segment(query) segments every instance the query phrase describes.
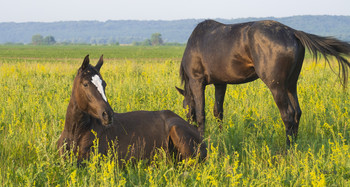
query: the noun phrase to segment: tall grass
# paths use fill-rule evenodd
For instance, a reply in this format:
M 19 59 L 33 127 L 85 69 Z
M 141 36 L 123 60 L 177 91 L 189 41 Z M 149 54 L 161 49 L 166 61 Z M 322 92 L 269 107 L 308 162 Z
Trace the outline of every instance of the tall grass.
M 34 53 L 21 58 L 4 57 L 0 59 L 0 185 L 5 186 L 136 186 L 225 186 L 230 185 L 237 186 L 257 185 L 280 186 L 350 186 L 350 148 L 349 89 L 344 91 L 333 72 L 322 64 L 314 64 L 311 59 L 307 59 L 301 73 L 298 86 L 299 99 L 303 113 L 300 124 L 298 140 L 293 148 L 287 150 L 285 144 L 285 130 L 277 108 L 267 87 L 259 80 L 247 84 L 228 86 L 224 106 L 224 119 L 221 131 L 212 113 L 214 102 L 214 86 L 206 86 L 206 108 L 207 118 L 205 140 L 208 145 L 208 159 L 202 163 L 192 159 L 178 163 L 167 160 L 164 153 L 160 151 L 148 165 L 145 160 L 133 164 L 127 163 L 122 169 L 112 157 L 113 151 L 106 155 L 93 154 L 92 158 L 87 162 L 86 167 L 78 168 L 74 157 L 64 160 L 58 156 L 56 142 L 63 128 L 66 110 L 70 96 L 73 80 L 85 54 L 80 48 L 77 53 L 84 53 L 82 56 L 59 56 L 48 59 L 49 54 L 44 58 L 27 59 Z M 153 56 L 141 58 L 116 58 L 105 55 L 105 63 L 100 71 L 107 84 L 106 95 L 115 112 L 125 112 L 139 110 L 155 110 L 170 109 L 185 118 L 185 112 L 182 106 L 182 99 L 173 86 L 180 86 L 178 71 L 181 57 L 169 55 L 169 57 L 155 58 Z M 184 50 L 168 48 L 177 52 Z M 130 48 L 128 53 L 132 54 L 134 49 Z M 97 59 L 100 54 L 90 56 Z M 109 54 L 102 50 L 100 53 Z

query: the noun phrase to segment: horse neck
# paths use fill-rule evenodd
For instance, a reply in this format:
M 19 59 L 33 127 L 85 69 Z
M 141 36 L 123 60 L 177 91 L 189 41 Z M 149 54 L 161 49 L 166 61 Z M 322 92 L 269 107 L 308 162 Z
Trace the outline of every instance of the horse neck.
M 90 131 L 91 127 L 91 116 L 88 114 L 79 109 L 79 108 L 73 96 L 73 92 L 67 109 L 66 115 L 65 126 L 65 130 L 73 134 L 81 133 L 85 131 Z

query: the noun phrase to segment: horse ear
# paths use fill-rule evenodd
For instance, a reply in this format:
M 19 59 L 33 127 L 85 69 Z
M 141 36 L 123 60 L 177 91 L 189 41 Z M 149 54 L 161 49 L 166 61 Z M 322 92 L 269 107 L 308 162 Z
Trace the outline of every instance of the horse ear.
M 175 87 L 180 94 L 184 96 L 185 94 L 184 95 L 184 90 L 179 88 L 175 86 Z
M 100 70 L 100 69 L 103 64 L 103 56 L 102 54 L 98 62 L 95 67 L 99 72 Z
M 84 59 L 84 60 L 81 67 L 83 70 L 87 68 L 89 64 L 90 60 L 89 59 L 89 55 L 87 55 Z

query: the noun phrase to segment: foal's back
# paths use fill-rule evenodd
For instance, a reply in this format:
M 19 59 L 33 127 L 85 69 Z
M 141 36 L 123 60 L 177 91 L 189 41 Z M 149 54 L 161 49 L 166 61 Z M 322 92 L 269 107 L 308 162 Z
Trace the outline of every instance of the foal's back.
M 196 129 L 176 114 L 168 110 L 163 110 L 161 111 L 138 111 L 123 113 L 115 113 L 113 117 L 113 124 L 108 127 L 101 136 L 106 136 L 106 140 L 117 140 L 118 152 L 120 158 L 128 158 L 132 156 L 136 158 L 150 158 L 156 149 L 162 149 L 166 151 L 173 148 L 168 146 L 173 145 L 176 138 L 172 132 L 180 132 L 180 136 L 185 140 L 187 140 L 185 147 L 195 147 L 194 143 L 201 144 L 202 139 Z M 196 150 L 191 150 L 191 157 Z M 103 144 L 108 142 L 100 142 Z M 206 157 L 203 153 L 202 156 Z

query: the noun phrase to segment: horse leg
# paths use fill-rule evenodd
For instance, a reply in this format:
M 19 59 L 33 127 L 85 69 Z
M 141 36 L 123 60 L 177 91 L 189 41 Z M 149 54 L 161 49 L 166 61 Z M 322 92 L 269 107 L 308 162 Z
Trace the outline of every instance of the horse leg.
M 290 100 L 295 112 L 294 121 L 295 122 L 294 127 L 292 130 L 293 131 L 292 133 L 295 137 L 296 139 L 298 132 L 299 124 L 302 113 L 299 103 L 297 93 L 297 83 L 299 76 L 303 63 L 304 56 L 305 50 L 302 46 L 300 49 L 299 47 L 298 57 L 297 57 L 295 62 L 296 66 L 295 66 L 291 75 L 289 78 L 290 82 L 289 83 L 288 90 L 288 94 L 289 100 Z
M 183 125 L 175 125 L 170 128 L 169 137 L 172 142 L 172 144 L 175 148 L 176 149 L 178 154 L 179 154 L 180 159 L 187 159 L 187 158 L 199 155 L 201 159 L 204 159 L 207 155 L 206 144 L 202 143 L 202 139 L 201 139 L 199 134 L 192 129 Z M 184 123 L 186 123 L 185 120 Z
M 292 105 L 295 111 L 295 114 L 294 119 L 295 123 L 293 128 L 292 131 L 293 131 L 292 133 L 295 137 L 295 138 L 297 137 L 299 124 L 302 113 L 298 100 L 298 98 L 296 88 L 296 84 L 294 87 L 289 89 L 288 91 L 288 95 Z
M 277 99 L 280 101 L 275 100 L 276 103 L 280 111 L 282 118 L 283 121 L 285 125 L 286 130 L 287 142 L 287 146 L 290 146 L 290 141 L 289 137 L 291 137 L 293 142 L 295 142 L 297 137 L 298 133 L 299 124 L 302 112 L 299 105 L 296 86 L 296 83 L 288 87 L 287 91 L 288 99 L 288 103 L 286 97 L 284 96 L 281 97 L 285 99 L 281 99 Z M 283 100 L 284 100 L 285 104 L 278 104 L 277 102 L 281 103 L 281 100 L 283 103 Z M 288 105 L 287 107 L 282 105 Z M 275 97 L 275 95 L 274 98 L 279 98 L 277 97 L 279 96 Z
M 295 63 L 296 65 L 292 70 L 289 77 L 281 76 L 279 77 L 277 76 L 272 79 L 274 81 L 269 81 L 265 78 L 262 79 L 269 88 L 274 98 L 275 102 L 278 107 L 283 121 L 285 126 L 286 134 L 286 142 L 288 147 L 290 147 L 290 139 L 295 142 L 298 132 L 299 123 L 301 115 L 301 111 L 298 100 L 297 93 L 297 82 L 300 71 L 302 64 L 302 60 L 301 63 Z
M 282 120 L 284 124 L 286 132 L 286 138 L 287 138 L 286 142 L 288 147 L 290 147 L 290 141 L 294 142 L 296 139 L 297 134 L 298 130 L 298 124 L 296 120 L 295 121 L 296 118 L 300 119 L 301 111 L 294 97 L 285 87 L 286 86 L 277 86 L 273 88 L 269 87 L 274 99 L 277 106 L 280 112 Z M 296 111 L 298 108 L 300 112 Z M 291 96 L 293 96 L 292 100 L 290 95 Z
M 301 43 L 293 37 L 294 34 L 288 30 L 282 31 L 277 34 L 267 29 L 267 27 L 256 24 L 251 27 L 249 32 L 250 40 L 251 53 L 254 64 L 255 71 L 259 77 L 269 88 L 274 98 L 274 100 L 280 112 L 281 117 L 284 123 L 287 138 L 286 142 L 288 148 L 290 145 L 290 138 L 294 141 L 297 135 L 298 123 L 301 113 L 301 111 L 298 105 L 296 94 L 296 89 L 293 89 L 296 85 L 303 61 L 305 49 Z
M 261 74 L 260 78 L 267 86 L 270 90 L 273 96 L 275 102 L 278 108 L 283 122 L 285 126 L 286 136 L 286 142 L 288 149 L 290 146 L 290 142 L 295 140 L 297 134 L 294 132 L 297 132 L 297 126 L 295 118 L 296 118 L 296 109 L 297 103 L 295 100 L 290 88 L 292 88 L 291 85 L 296 82 L 287 79 L 289 70 L 288 71 L 289 66 L 282 67 L 277 63 L 270 65 L 273 67 L 279 67 L 278 71 L 282 73 L 278 73 L 278 74 L 272 71 L 278 68 L 271 68 L 270 72 L 264 73 L 270 75 L 269 78 L 259 71 L 259 75 Z M 292 98 L 289 96 L 293 96 Z
M 223 119 L 223 106 L 225 94 L 227 86 L 227 84 L 214 84 L 215 88 L 215 97 L 214 112 L 214 116 L 220 120 L 221 122 Z
M 283 122 L 285 126 L 286 136 L 286 143 L 288 148 L 290 147 L 290 143 L 295 141 L 297 136 L 299 120 L 301 115 L 301 112 L 297 98 L 296 91 L 296 83 L 297 79 L 294 81 L 285 77 L 289 74 L 281 73 L 280 76 L 268 77 L 261 77 L 262 81 L 267 85 L 271 92 L 273 96 L 275 102 L 280 112 L 281 117 Z M 280 72 L 286 72 L 282 71 L 280 68 Z M 271 75 L 274 73 L 268 73 Z
M 193 95 L 196 118 L 197 126 L 198 124 L 198 130 L 202 136 L 204 136 L 205 130 L 205 107 L 204 109 L 205 103 L 205 95 L 204 97 L 205 87 L 204 82 L 200 80 L 191 80 L 189 81 L 191 90 Z

